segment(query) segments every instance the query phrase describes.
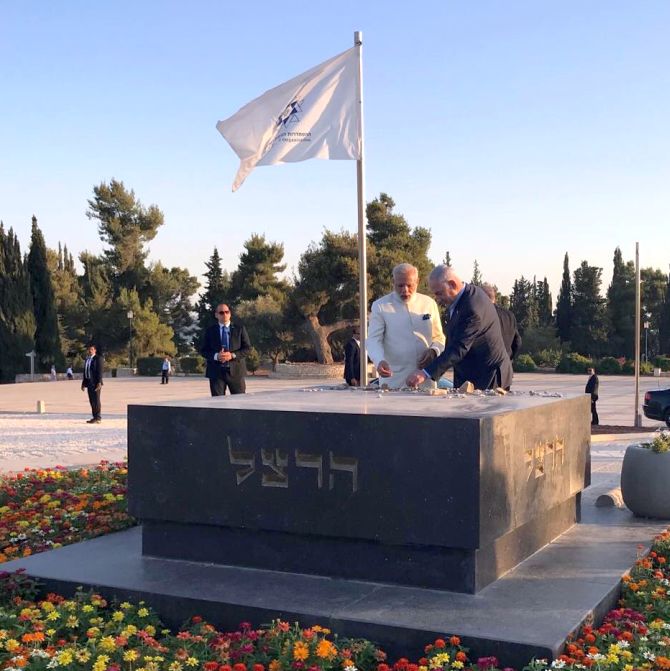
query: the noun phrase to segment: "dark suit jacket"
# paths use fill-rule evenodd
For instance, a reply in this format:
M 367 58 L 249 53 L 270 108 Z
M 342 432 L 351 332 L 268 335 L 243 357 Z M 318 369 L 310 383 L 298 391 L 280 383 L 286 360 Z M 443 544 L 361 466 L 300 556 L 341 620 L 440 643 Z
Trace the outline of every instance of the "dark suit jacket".
M 433 380 L 438 380 L 448 368 L 454 367 L 454 386 L 458 387 L 466 381 L 471 381 L 477 389 L 484 389 L 510 386 L 512 381 L 512 369 L 510 360 L 505 350 L 499 319 L 494 305 L 480 287 L 467 283 L 447 325 L 446 332 L 447 342 L 445 350 L 425 369 Z
M 251 346 L 246 328 L 239 322 L 231 321 L 230 330 L 230 342 L 229 351 L 235 354 L 235 358 L 226 364 L 222 364 L 214 360 L 214 355 L 219 353 L 222 347 L 219 324 L 217 323 L 207 328 L 204 335 L 201 352 L 206 361 L 206 377 L 213 379 L 218 379 L 222 366 L 228 367 L 231 377 L 235 379 L 242 379 L 246 374 L 245 357 Z
M 599 380 L 598 375 L 594 374 L 589 377 L 585 389 L 585 393 L 590 394 L 592 401 L 598 401 L 599 384 Z
M 344 378 L 350 386 L 354 378 L 360 382 L 360 346 L 353 337 L 345 345 L 344 352 L 345 356 L 344 361 Z
M 496 304 L 495 308 L 499 317 L 502 335 L 506 351 L 510 359 L 513 359 L 520 348 L 522 341 L 521 337 L 519 333 L 515 315 L 509 310 L 501 307 Z
M 89 379 L 82 377 L 82 388 L 87 387 L 94 388 L 99 385 L 103 385 L 104 360 L 97 352 L 91 361 L 89 373 Z M 84 370 L 84 376 L 85 374 L 85 368 Z

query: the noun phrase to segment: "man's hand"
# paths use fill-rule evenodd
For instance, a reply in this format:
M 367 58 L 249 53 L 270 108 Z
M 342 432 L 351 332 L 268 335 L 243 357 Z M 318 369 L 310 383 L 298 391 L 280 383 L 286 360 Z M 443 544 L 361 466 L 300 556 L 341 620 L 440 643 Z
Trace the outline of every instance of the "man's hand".
M 384 378 L 391 377 L 392 375 L 392 371 L 390 366 L 388 362 L 384 360 L 381 360 L 377 367 L 377 370 L 380 376 Z
M 82 391 L 86 390 L 85 389 L 85 385 L 86 384 L 82 383 L 81 388 Z
M 359 387 L 359 382 L 357 379 L 353 378 L 352 378 L 351 382 L 351 386 Z
M 431 348 L 427 348 L 417 363 L 418 369 L 423 369 L 427 366 L 434 361 L 437 356 L 437 352 Z
M 423 383 L 427 379 L 425 374 L 422 371 L 418 370 L 413 373 L 409 375 L 406 381 L 406 385 L 410 387 L 417 387 Z
M 230 361 L 233 357 L 231 352 L 223 350 L 221 350 L 218 355 L 218 358 L 219 362 L 224 363 Z
M 101 386 L 103 385 L 99 384 L 97 386 L 96 384 L 95 390 L 96 392 L 101 390 Z

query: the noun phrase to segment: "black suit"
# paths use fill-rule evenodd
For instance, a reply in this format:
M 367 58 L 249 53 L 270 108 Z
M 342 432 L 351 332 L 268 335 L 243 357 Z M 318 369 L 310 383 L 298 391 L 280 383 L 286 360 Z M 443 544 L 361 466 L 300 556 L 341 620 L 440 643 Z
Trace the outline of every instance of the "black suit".
M 215 360 L 215 355 L 219 353 L 223 346 L 220 325 L 216 323 L 205 330 L 201 352 L 206 361 L 206 377 L 209 378 L 211 395 L 216 396 L 225 395 L 227 387 L 231 394 L 245 393 L 246 389 L 245 378 L 246 374 L 245 357 L 251 347 L 250 341 L 245 327 L 238 322 L 231 322 L 230 325 L 228 350 L 234 355 L 233 359 L 225 363 L 221 363 Z
M 458 387 L 468 380 L 478 389 L 489 389 L 499 387 L 510 387 L 512 379 L 511 362 L 505 350 L 499 319 L 493 303 L 480 287 L 467 283 L 447 324 L 446 332 L 447 342 L 445 350 L 425 369 L 433 380 L 438 380 L 448 368 L 454 367 L 454 386 Z
M 521 346 L 522 341 L 519 333 L 515 315 L 511 311 L 501 307 L 496 304 L 495 308 L 499 317 L 502 335 L 506 351 L 510 359 L 513 360 Z
M 591 400 L 591 411 L 592 417 L 591 421 L 592 425 L 599 425 L 599 418 L 597 412 L 596 404 L 599 397 L 598 395 L 599 389 L 599 378 L 595 373 L 589 377 L 585 389 L 585 393 L 590 394 Z
M 344 353 L 344 378 L 348 385 L 352 386 L 352 382 L 355 378 L 360 385 L 360 346 L 356 339 L 352 338 L 345 344 Z
M 103 383 L 104 361 L 101 356 L 97 354 L 91 358 L 88 368 L 88 372 L 85 364 L 83 380 L 80 388 L 87 390 L 89 400 L 91 408 L 93 419 L 101 420 L 101 387 Z

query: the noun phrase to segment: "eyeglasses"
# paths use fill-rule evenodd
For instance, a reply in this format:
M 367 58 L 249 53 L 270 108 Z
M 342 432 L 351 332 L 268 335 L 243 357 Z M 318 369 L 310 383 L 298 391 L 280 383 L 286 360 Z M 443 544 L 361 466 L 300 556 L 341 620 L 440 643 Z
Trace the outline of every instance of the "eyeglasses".
M 227 314 L 230 313 L 230 310 L 221 310 L 223 311 L 219 311 L 216 313 L 221 315 L 223 314 Z

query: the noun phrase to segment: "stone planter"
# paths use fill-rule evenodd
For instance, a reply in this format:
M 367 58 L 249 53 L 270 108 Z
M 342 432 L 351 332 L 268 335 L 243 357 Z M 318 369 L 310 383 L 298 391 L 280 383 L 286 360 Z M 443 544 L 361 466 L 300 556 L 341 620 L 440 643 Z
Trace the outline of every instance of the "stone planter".
M 635 445 L 630 445 L 627 449 L 623 461 L 621 475 L 621 490 L 625 505 L 637 516 L 665 519 L 670 519 L 670 452 L 660 453 Z

